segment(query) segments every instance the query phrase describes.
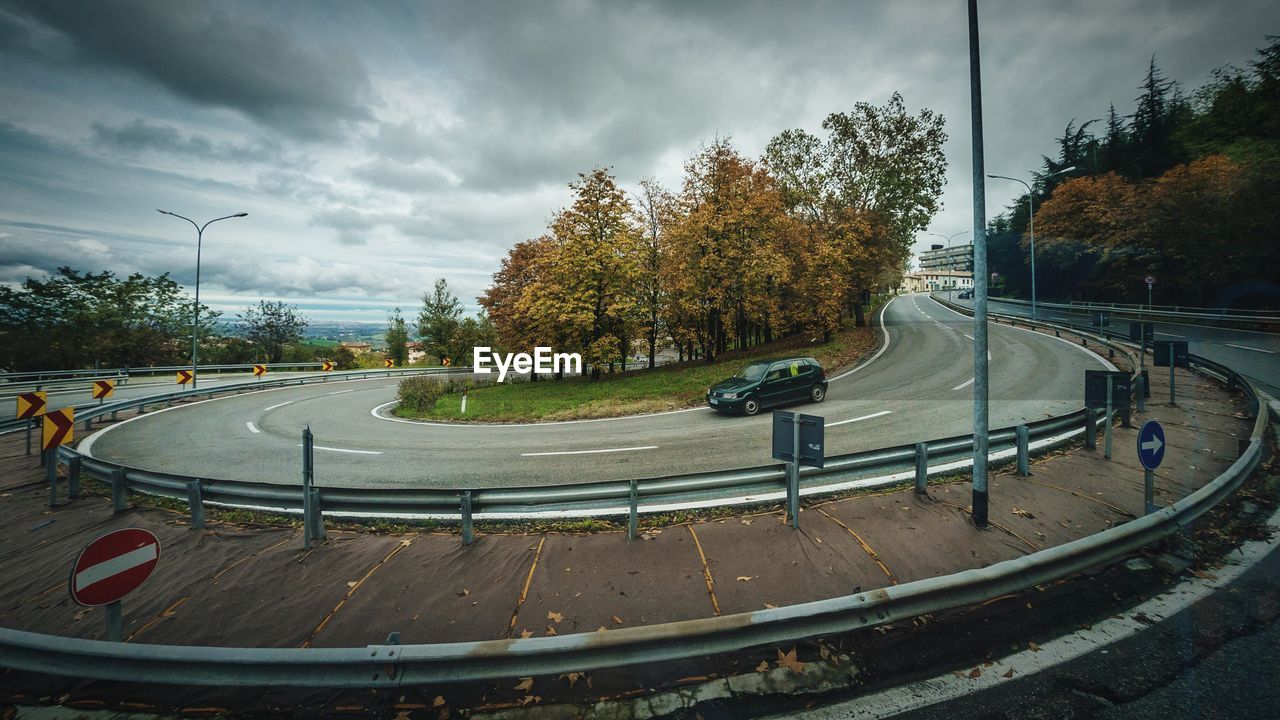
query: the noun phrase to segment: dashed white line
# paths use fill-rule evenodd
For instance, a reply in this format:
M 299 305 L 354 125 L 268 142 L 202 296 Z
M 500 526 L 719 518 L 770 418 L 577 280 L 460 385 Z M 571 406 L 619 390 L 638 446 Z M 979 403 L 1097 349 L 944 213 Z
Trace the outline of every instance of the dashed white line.
M 273 405 L 263 409 L 263 412 L 267 412 L 293 403 L 295 401 L 289 400 L 291 401 L 287 401 Z
M 825 424 L 826 427 L 831 427 L 870 419 L 890 414 L 892 411 L 885 410 L 868 415 Z
M 657 449 L 659 446 L 637 446 L 633 447 L 605 449 L 572 451 L 562 451 L 527 453 L 521 453 L 521 457 L 553 456 L 568 455 L 596 454 L 599 453 L 611 453 Z
M 342 390 L 334 392 L 328 393 L 328 395 L 333 395 L 342 394 L 354 392 L 358 389 L 349 389 L 347 390 Z
M 1180 338 L 1184 338 L 1185 336 L 1174 334 L 1157 331 L 1154 332 L 1155 335 L 1162 335 L 1168 337 Z
M 247 427 L 251 433 L 257 434 L 261 432 L 259 428 L 255 424 L 254 422 L 250 421 L 245 423 Z
M 1275 354 L 1275 351 L 1230 343 L 1220 343 L 1226 346 L 1241 349 L 1264 353 L 1271 354 Z
M 355 454 L 376 455 L 380 455 L 384 452 L 378 451 L 370 451 L 338 448 L 315 445 L 312 447 L 317 450 Z M 301 442 L 296 446 L 301 447 Z
M 971 378 L 964 382 L 952 388 L 953 391 L 959 390 L 964 388 L 974 383 L 976 378 Z

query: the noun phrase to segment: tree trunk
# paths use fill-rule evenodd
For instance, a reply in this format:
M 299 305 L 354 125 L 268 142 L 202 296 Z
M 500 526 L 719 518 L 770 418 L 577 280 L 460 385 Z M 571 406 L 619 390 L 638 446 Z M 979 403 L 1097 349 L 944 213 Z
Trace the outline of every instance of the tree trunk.
M 864 327 L 866 323 L 865 317 L 863 304 L 859 302 L 854 304 L 854 309 L 856 321 L 855 322 L 856 327 Z

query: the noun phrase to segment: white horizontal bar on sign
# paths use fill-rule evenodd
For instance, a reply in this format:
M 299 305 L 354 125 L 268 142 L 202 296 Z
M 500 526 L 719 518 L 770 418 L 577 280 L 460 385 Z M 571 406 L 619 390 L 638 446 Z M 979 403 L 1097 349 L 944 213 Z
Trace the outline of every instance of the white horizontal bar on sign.
M 158 546 L 154 544 L 148 544 L 132 551 L 91 566 L 83 570 L 75 575 L 75 589 L 78 591 L 96 583 L 139 566 L 156 559 Z

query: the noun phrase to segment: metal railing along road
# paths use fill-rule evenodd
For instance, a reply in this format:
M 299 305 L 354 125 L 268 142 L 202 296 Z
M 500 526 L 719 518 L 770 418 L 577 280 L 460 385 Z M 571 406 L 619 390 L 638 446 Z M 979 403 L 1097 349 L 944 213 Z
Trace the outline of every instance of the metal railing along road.
M 1114 319 L 1126 319 L 1156 321 L 1175 323 L 1208 322 L 1227 324 L 1269 325 L 1280 323 L 1280 313 L 1261 311 L 1217 310 L 1200 308 L 1158 309 L 1151 309 L 1143 305 L 1127 305 L 1075 302 L 1067 303 L 1054 303 L 1041 301 L 1036 303 L 1037 308 L 1059 310 L 1073 313 L 1090 314 L 1100 311 L 1107 311 Z M 1032 303 L 1024 300 L 1009 298 L 990 298 L 992 302 L 1029 307 Z
M 223 648 L 111 643 L 0 629 L 0 666 L 34 672 L 121 681 L 220 686 L 389 687 L 552 674 L 673 660 L 841 634 L 977 603 L 1052 581 L 1113 561 L 1181 530 L 1231 494 L 1259 463 L 1268 413 L 1259 411 L 1244 453 L 1223 473 L 1196 492 L 1166 508 L 1090 536 L 990 566 L 831 599 L 732 615 L 598 632 L 491 641 L 409 645 L 385 644 L 358 648 L 312 649 Z M 1257 402 L 1258 394 L 1247 380 L 1225 367 L 1194 357 L 1196 365 L 1224 375 Z

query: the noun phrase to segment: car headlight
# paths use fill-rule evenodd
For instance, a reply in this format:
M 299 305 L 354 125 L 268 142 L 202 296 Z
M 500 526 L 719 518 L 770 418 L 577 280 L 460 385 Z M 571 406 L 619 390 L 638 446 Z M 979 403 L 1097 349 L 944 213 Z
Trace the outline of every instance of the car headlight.
M 723 393 L 722 398 L 730 400 L 739 398 L 737 393 Z

